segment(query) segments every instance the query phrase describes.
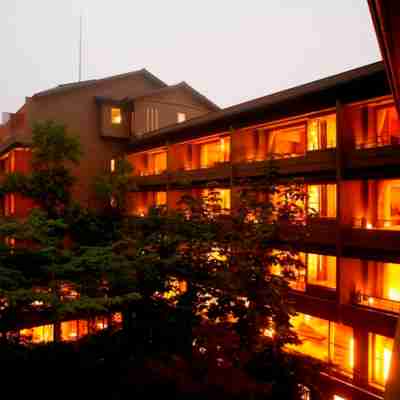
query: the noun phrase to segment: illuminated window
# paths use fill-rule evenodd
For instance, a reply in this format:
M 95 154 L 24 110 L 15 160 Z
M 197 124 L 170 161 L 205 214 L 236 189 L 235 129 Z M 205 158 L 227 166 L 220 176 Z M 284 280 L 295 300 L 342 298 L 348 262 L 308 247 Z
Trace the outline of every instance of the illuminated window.
M 297 156 L 304 154 L 305 150 L 305 139 L 306 129 L 304 124 L 299 126 L 286 128 L 273 130 L 268 133 L 268 152 L 270 156 L 286 157 L 290 157 Z
M 381 388 L 384 386 L 389 375 L 392 352 L 393 344 L 393 339 L 377 334 L 369 333 L 369 383 L 373 385 Z
M 155 195 L 155 205 L 158 206 L 165 206 L 167 203 L 167 192 L 156 192 Z
M 150 171 L 154 173 L 156 175 L 163 173 L 167 168 L 167 152 L 165 151 L 161 151 L 163 152 L 158 152 L 150 155 Z
M 15 214 L 15 194 L 10 194 L 10 213 L 11 215 Z
M 228 162 L 230 159 L 230 137 L 224 137 L 217 140 L 200 144 L 200 168 L 209 168 L 220 162 Z
M 377 141 L 377 145 L 387 145 L 400 144 L 400 121 L 396 110 L 394 106 L 384 107 L 380 107 L 376 109 L 376 125 Z
M 353 329 L 350 327 L 309 315 L 299 313 L 291 319 L 291 323 L 302 344 L 294 345 L 287 345 L 287 349 L 291 349 L 323 361 L 332 363 L 337 370 L 348 376 L 352 376 L 354 365 L 354 348 L 355 350 Z
M 300 396 L 300 400 L 311 400 L 311 392 L 309 388 L 304 385 L 300 384 L 299 383 Z
M 111 108 L 111 120 L 112 124 L 121 124 L 122 120 L 122 116 L 121 111 L 119 108 Z
M 305 268 L 305 262 L 306 256 L 304 253 L 300 253 L 297 255 L 291 255 L 288 251 L 283 251 L 274 250 L 273 255 L 279 260 L 283 262 L 272 265 L 270 269 L 271 274 L 279 276 L 286 276 L 289 282 L 289 286 L 294 290 L 305 291 L 305 277 L 306 273 Z M 290 257 L 290 261 L 298 261 L 298 265 L 288 265 L 287 261 Z
M 108 323 L 107 318 L 103 317 L 96 317 L 94 321 L 94 323 L 92 331 L 96 332 L 99 331 L 106 329 L 108 327 Z
M 332 256 L 323 255 L 315 254 L 309 253 L 311 254 L 307 254 L 307 281 L 309 284 L 321 286 L 334 289 L 336 288 L 336 257 Z
M 299 313 L 299 314 L 292 318 L 291 321 L 293 328 L 298 335 L 302 343 L 298 345 L 289 345 L 288 348 L 291 348 L 301 353 L 323 361 L 328 361 L 329 355 L 329 321 L 308 315 Z
M 347 400 L 347 399 L 343 397 L 338 395 L 334 395 L 333 398 L 333 400 Z
M 75 341 L 79 339 L 88 334 L 88 322 L 84 320 L 73 320 L 61 322 L 61 341 Z
M 180 112 L 178 112 L 177 115 L 177 122 L 180 123 L 185 122 L 186 120 L 186 113 Z
M 231 206 L 231 189 L 204 189 L 202 195 L 206 199 L 211 206 L 215 206 L 215 208 L 219 209 L 223 212 L 224 211 L 230 210 Z
M 336 366 L 344 373 L 352 377 L 354 365 L 354 336 L 352 328 L 335 322 L 330 322 L 330 344 L 329 348 L 330 354 L 330 361 Z
M 336 184 L 324 184 L 320 185 L 308 185 L 308 211 L 311 213 L 317 213 L 319 217 L 336 218 Z
M 378 192 L 378 197 L 377 201 L 374 205 L 377 209 L 377 222 L 371 221 L 371 227 L 383 229 L 388 229 L 393 230 L 400 229 L 400 180 L 381 180 L 370 182 L 369 183 L 370 188 L 376 187 Z
M 333 113 L 333 115 L 326 116 L 309 121 L 307 128 L 307 150 L 318 150 L 336 147 L 336 117 Z
M 19 331 L 20 338 L 23 342 L 36 344 L 43 343 L 54 342 L 54 325 L 43 325 L 27 329 L 23 329 Z
M 383 297 L 391 300 L 400 301 L 400 264 L 390 263 L 384 263 L 383 274 L 384 274 L 383 279 Z
M 116 162 L 115 164 L 115 159 L 111 159 L 110 164 L 110 168 L 111 172 L 115 172 L 115 168 Z

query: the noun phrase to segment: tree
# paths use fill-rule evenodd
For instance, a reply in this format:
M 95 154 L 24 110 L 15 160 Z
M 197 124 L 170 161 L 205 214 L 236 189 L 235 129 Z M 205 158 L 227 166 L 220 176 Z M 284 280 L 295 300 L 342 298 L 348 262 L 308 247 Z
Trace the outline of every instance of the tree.
M 78 165 L 82 153 L 80 143 L 78 138 L 70 135 L 67 130 L 66 126 L 52 121 L 48 121 L 41 123 L 36 123 L 32 129 L 32 149 L 31 172 L 27 174 L 15 173 L 6 174 L 1 186 L 1 191 L 3 195 L 6 193 L 19 193 L 34 200 L 34 202 L 47 212 L 49 216 L 54 217 L 61 215 L 71 204 L 71 192 L 75 179 L 68 167 L 71 163 Z
M 115 216 L 121 216 L 126 214 L 126 205 L 128 194 L 136 187 L 132 175 L 133 169 L 130 163 L 124 158 L 116 159 L 115 166 L 115 170 L 103 174 L 95 179 L 94 183 L 94 187 L 98 197 L 103 203 L 105 211 L 114 215 Z

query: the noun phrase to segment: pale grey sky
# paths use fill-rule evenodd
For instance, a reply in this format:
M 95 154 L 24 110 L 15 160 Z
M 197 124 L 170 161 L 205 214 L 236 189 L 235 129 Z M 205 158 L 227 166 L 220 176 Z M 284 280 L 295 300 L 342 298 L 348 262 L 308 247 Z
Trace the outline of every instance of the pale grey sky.
M 0 0 L 0 111 L 14 112 L 24 102 L 24 97 L 58 84 L 78 80 L 78 68 L 79 16 L 82 11 L 85 17 L 84 79 L 99 78 L 145 67 L 167 83 L 172 84 L 184 80 L 218 104 L 224 107 L 377 61 L 380 55 L 366 0 L 125 0 Z

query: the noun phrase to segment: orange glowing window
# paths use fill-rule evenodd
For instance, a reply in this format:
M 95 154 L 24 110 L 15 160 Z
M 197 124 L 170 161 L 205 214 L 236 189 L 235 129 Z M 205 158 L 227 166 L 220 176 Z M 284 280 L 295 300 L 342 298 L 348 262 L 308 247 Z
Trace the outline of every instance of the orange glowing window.
M 88 322 L 84 320 L 73 320 L 61 322 L 61 341 L 75 341 L 79 339 L 88 334 Z
M 122 324 L 123 320 L 123 316 L 121 312 L 117 312 L 112 315 L 112 323 L 114 324 L 118 324 L 116 325 Z
M 369 384 L 382 388 L 384 386 L 389 375 L 391 360 L 393 345 L 393 339 L 377 334 L 369 333 Z
M 116 165 L 116 161 L 115 159 L 111 159 L 110 162 L 110 170 L 111 172 L 115 172 Z
M 332 148 L 336 148 L 336 114 L 326 116 L 310 120 L 307 127 L 307 150 L 318 150 Z
M 281 276 L 285 276 L 288 278 L 289 286 L 294 290 L 305 291 L 305 276 L 306 278 L 305 264 L 306 256 L 303 252 L 293 256 L 289 252 L 285 251 L 274 250 L 273 254 L 277 259 L 278 263 L 271 265 L 270 272 L 274 275 Z M 297 263 L 294 265 L 289 265 L 287 261 L 290 256 L 290 261 L 294 261 Z
M 96 317 L 94 321 L 94 327 L 93 331 L 95 332 L 103 330 L 107 328 L 108 327 L 108 323 L 107 318 L 103 317 Z
M 19 331 L 20 338 L 22 342 L 30 343 L 34 344 L 54 342 L 54 325 L 43 325 L 27 329 L 23 329 Z
M 349 376 L 353 376 L 354 362 L 354 336 L 352 328 L 335 322 L 330 322 L 330 344 L 329 348 L 330 354 L 330 361 L 338 368 L 344 373 Z
M 308 315 L 299 313 L 291 319 L 291 323 L 294 329 L 302 343 L 297 345 L 289 345 L 287 349 L 292 349 L 301 353 L 323 361 L 328 361 L 329 355 L 329 321 Z
M 400 264 L 390 263 L 385 263 L 383 270 L 383 297 L 392 300 L 400 302 Z
M 121 109 L 117 108 L 111 108 L 111 123 L 114 124 L 121 124 L 122 120 L 122 118 Z
M 386 106 L 384 107 L 380 107 L 376 109 L 376 123 L 377 145 L 387 145 L 400 144 L 400 120 L 397 112 L 394 106 Z
M 295 332 L 297 333 L 301 343 L 297 345 L 286 345 L 287 350 L 293 350 L 326 362 L 331 362 L 338 371 L 348 376 L 352 376 L 354 365 L 354 351 L 355 347 L 353 329 L 350 327 L 306 314 L 299 313 L 291 319 L 291 323 Z
M 306 132 L 305 125 L 301 125 L 293 127 L 285 128 L 273 130 L 268 133 L 268 152 L 270 156 L 285 157 L 289 157 L 298 156 L 304 154 L 305 150 L 305 138 Z
M 315 254 L 309 253 L 311 254 L 307 254 L 307 280 L 308 284 L 316 285 L 334 289 L 336 288 L 336 257 L 332 256 L 323 255 Z
M 228 162 L 230 159 L 230 137 L 223 137 L 209 142 L 201 143 L 200 146 L 200 168 L 209 168 L 220 162 Z
M 148 170 L 149 174 L 156 175 L 163 173 L 167 168 L 167 152 L 165 151 L 160 151 L 158 152 L 150 153 L 148 157 Z
M 167 192 L 156 192 L 155 195 L 155 205 L 158 206 L 163 206 L 167 204 Z
M 206 201 L 209 205 L 214 206 L 219 209 L 223 212 L 231 209 L 231 189 L 205 189 L 201 195 L 206 198 Z
M 320 217 L 332 218 L 336 218 L 336 184 L 324 184 L 320 185 L 308 185 L 308 211 L 311 213 L 316 213 Z

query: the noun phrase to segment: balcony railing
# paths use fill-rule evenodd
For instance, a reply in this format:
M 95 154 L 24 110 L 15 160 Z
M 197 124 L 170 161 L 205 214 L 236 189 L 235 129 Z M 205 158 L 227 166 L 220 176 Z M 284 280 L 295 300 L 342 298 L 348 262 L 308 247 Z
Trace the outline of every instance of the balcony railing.
M 399 314 L 400 312 L 400 301 L 393 300 L 385 298 L 382 298 L 365 294 L 360 292 L 354 294 L 353 300 L 355 304 L 381 310 Z
M 393 230 L 400 230 L 400 219 L 395 218 L 389 219 L 379 219 L 374 221 L 370 221 L 366 218 L 353 218 L 353 222 L 352 225 L 354 228 L 363 229 L 370 229 Z
M 379 147 L 390 146 L 399 146 L 400 144 L 400 132 L 393 132 L 388 135 L 384 136 L 377 136 L 376 139 L 372 139 L 367 141 L 360 142 L 355 144 L 356 149 L 367 149 Z

